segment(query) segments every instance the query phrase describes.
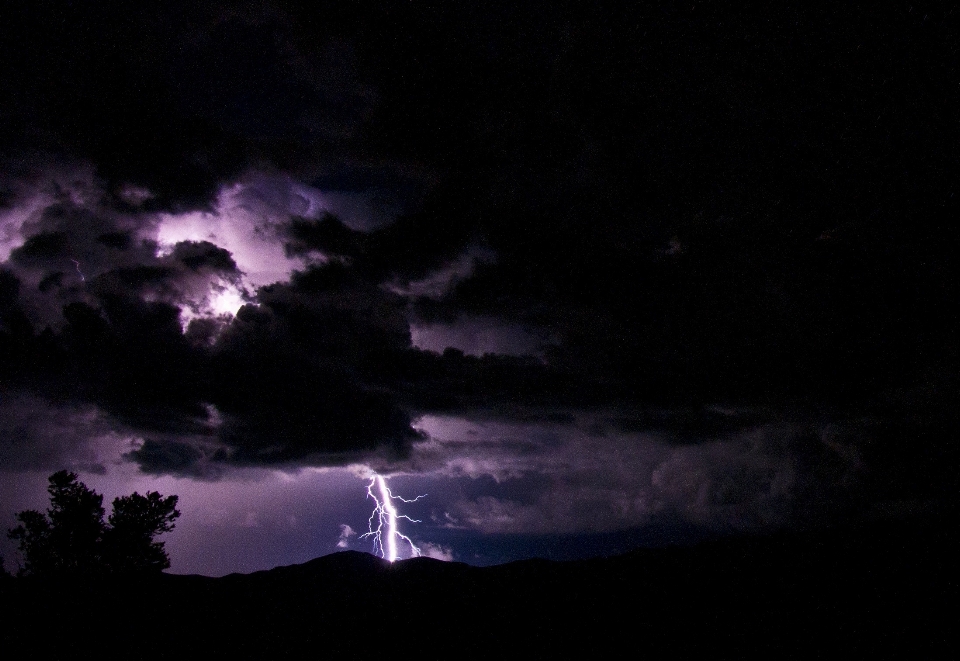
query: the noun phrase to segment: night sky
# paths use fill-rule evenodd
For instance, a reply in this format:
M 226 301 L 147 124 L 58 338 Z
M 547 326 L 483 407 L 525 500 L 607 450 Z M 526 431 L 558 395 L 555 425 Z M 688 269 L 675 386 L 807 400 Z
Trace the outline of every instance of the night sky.
M 421 522 L 404 528 L 426 555 L 483 565 L 527 557 L 575 558 L 719 537 L 927 516 L 953 504 L 958 494 L 960 169 L 960 48 L 953 14 L 920 2 L 744 14 L 693 2 L 644 7 L 573 2 L 335 2 L 75 3 L 36 1 L 0 9 L 0 528 L 11 528 L 17 510 L 46 507 L 46 476 L 65 467 L 110 499 L 137 490 L 180 495 L 181 518 L 166 539 L 173 572 L 218 575 L 295 563 L 344 549 L 369 550 L 367 483 L 378 472 L 404 497 L 427 495 L 402 511 Z M 16 549 L 3 538 L 0 552 L 16 570 Z

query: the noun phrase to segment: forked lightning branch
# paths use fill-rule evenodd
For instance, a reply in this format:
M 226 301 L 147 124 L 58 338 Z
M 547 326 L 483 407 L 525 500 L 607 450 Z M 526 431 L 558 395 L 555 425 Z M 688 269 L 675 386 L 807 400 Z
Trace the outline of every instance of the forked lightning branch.
M 421 556 L 421 551 L 409 537 L 399 531 L 398 519 L 404 519 L 413 523 L 421 522 L 398 512 L 394 501 L 413 504 L 426 494 L 409 499 L 393 495 L 386 483 L 386 478 L 374 474 L 367 489 L 368 497 L 373 499 L 376 505 L 369 519 L 368 531 L 360 537 L 373 537 L 374 552 L 390 562 L 396 561 L 400 554 L 399 546 L 409 546 L 409 557 Z

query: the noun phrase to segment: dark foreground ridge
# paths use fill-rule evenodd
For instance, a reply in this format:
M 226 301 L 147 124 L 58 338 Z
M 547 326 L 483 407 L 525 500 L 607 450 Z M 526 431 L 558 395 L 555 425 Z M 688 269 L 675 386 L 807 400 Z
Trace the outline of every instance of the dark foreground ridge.
M 518 658 L 568 658 L 582 650 L 594 658 L 625 654 L 650 658 L 811 658 L 822 654 L 864 658 L 937 658 L 956 648 L 957 636 L 950 608 L 957 603 L 957 544 L 942 532 L 951 526 L 940 524 L 886 524 L 840 532 L 821 532 L 713 542 L 695 547 L 637 551 L 614 557 L 572 562 L 530 560 L 484 568 L 420 558 L 391 564 L 368 554 L 350 551 L 319 558 L 303 564 L 217 578 L 168 574 L 136 579 L 54 581 L 8 579 L 0 586 L 3 649 L 29 650 L 31 658 L 289 658 L 331 658 L 387 655 L 392 658 L 461 659 L 495 654 Z

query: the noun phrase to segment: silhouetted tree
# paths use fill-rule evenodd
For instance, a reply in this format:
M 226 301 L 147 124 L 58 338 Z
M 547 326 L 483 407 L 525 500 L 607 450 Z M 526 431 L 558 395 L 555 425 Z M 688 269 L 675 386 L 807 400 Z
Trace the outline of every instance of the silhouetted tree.
M 163 498 L 158 492 L 148 492 L 144 497 L 135 492 L 129 496 L 116 498 L 113 502 L 112 512 L 104 536 L 105 563 L 112 572 L 138 572 L 161 571 L 171 566 L 163 543 L 153 541 L 158 534 L 171 531 L 174 527 L 174 520 L 181 514 L 176 510 L 177 496 Z
M 57 574 L 91 574 L 111 572 L 138 572 L 161 571 L 170 565 L 162 542 L 155 542 L 153 538 L 174 528 L 173 522 L 181 514 L 176 508 L 178 496 L 162 497 L 158 492 L 116 498 L 108 522 L 104 522 L 103 496 L 88 488 L 72 472 L 60 471 L 50 476 L 48 489 L 52 505 L 45 514 L 35 510 L 25 510 L 16 515 L 20 524 L 8 532 L 9 538 L 18 541 L 24 564 L 21 573 L 42 575 Z
M 50 476 L 48 489 L 51 499 L 51 506 L 46 515 L 35 510 L 26 510 L 17 514 L 20 525 L 9 531 L 9 537 L 18 541 L 24 562 L 24 572 L 35 574 L 64 573 L 93 573 L 99 566 L 99 550 L 104 530 L 102 496 L 89 489 L 72 473 L 61 471 Z

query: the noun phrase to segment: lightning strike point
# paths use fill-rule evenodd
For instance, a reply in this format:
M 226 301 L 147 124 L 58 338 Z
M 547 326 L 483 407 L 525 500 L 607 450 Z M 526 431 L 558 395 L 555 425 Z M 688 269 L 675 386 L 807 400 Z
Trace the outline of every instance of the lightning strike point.
M 403 543 L 409 546 L 411 557 L 419 557 L 422 553 L 409 537 L 400 532 L 398 524 L 398 519 L 405 519 L 413 523 L 420 522 L 398 512 L 394 502 L 399 501 L 405 503 L 415 502 L 427 494 L 423 494 L 412 499 L 405 499 L 392 493 L 386 483 L 386 478 L 380 475 L 373 475 L 367 489 L 367 496 L 375 501 L 375 508 L 369 519 L 368 532 L 360 536 L 373 538 L 374 552 L 390 562 L 395 562 L 399 556 L 398 545 Z

